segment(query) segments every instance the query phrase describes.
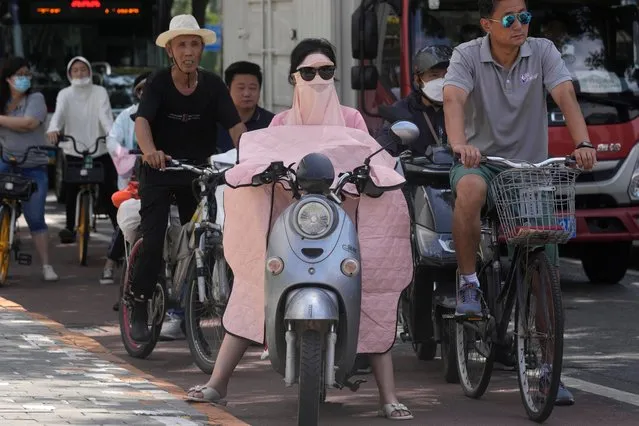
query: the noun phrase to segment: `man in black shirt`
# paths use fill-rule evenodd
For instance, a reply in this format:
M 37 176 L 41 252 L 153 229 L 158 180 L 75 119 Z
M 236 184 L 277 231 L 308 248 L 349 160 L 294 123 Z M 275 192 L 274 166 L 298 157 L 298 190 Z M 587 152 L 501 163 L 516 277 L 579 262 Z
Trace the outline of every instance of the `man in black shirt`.
M 215 32 L 200 28 L 192 15 L 178 15 L 171 20 L 169 30 L 159 35 L 155 44 L 165 48 L 172 61 L 172 66 L 155 72 L 147 80 L 135 121 L 135 131 L 138 144 L 144 155 L 139 177 L 140 182 L 142 249 L 132 287 L 135 304 L 133 311 L 131 337 L 139 343 L 149 342 L 151 336 L 147 324 L 147 300 L 152 297 L 161 267 L 162 255 L 170 205 L 171 193 L 175 196 L 182 223 L 186 223 L 192 216 L 197 206 L 197 201 L 192 194 L 191 185 L 194 175 L 185 171 L 164 172 L 167 160 L 174 158 L 193 164 L 208 164 L 208 158 L 216 152 L 216 126 L 219 122 L 229 133 L 235 145 L 246 128 L 240 118 L 224 83 L 217 75 L 199 68 L 204 45 L 215 42 Z
M 420 131 L 420 137 L 411 144 L 411 150 L 417 155 L 424 155 L 427 146 L 446 142 L 443 102 L 443 81 L 452 53 L 452 48 L 442 45 L 426 46 L 416 53 L 413 62 L 413 92 L 405 98 L 396 102 L 393 106 L 403 111 L 410 120 L 417 125 Z M 391 142 L 389 130 L 392 123 L 386 122 L 377 140 L 383 146 Z M 392 155 L 399 155 L 403 149 L 397 141 L 386 148 Z
M 263 76 L 259 65 L 251 62 L 243 61 L 231 63 L 224 72 L 224 79 L 237 110 L 248 131 L 258 130 L 269 126 L 274 116 L 272 112 L 258 106 L 263 78 Z M 233 149 L 233 143 L 227 130 L 218 124 L 218 133 L 217 137 L 218 149 L 221 153 Z

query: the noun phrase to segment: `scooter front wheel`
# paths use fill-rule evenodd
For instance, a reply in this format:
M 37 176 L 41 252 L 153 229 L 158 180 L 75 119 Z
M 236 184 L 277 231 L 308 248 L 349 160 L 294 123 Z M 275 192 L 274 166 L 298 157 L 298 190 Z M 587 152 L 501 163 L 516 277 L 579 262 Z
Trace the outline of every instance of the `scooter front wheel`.
M 298 426 L 318 426 L 319 420 L 320 394 L 323 382 L 322 377 L 323 368 L 322 367 L 322 353 L 321 336 L 319 332 L 315 330 L 306 330 L 301 334 L 300 351 L 299 386 L 298 405 Z
M 459 383 L 459 375 L 457 365 L 456 331 L 456 323 L 454 319 L 448 319 L 442 318 L 441 343 L 441 356 L 443 364 L 444 377 L 447 383 Z

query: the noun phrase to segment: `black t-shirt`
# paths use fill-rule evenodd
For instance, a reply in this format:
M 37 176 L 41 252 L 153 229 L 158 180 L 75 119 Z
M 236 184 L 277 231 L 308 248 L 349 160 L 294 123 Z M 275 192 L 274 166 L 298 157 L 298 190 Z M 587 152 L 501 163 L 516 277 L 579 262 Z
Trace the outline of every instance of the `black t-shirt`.
M 215 74 L 204 70 L 198 70 L 198 85 L 192 94 L 185 96 L 178 91 L 172 79 L 170 68 L 165 68 L 157 71 L 147 79 L 140 104 L 136 116 L 149 120 L 155 147 L 176 159 L 186 159 L 204 163 L 208 157 L 216 153 L 217 122 L 227 130 L 242 122 L 233 103 L 227 88 L 222 79 Z

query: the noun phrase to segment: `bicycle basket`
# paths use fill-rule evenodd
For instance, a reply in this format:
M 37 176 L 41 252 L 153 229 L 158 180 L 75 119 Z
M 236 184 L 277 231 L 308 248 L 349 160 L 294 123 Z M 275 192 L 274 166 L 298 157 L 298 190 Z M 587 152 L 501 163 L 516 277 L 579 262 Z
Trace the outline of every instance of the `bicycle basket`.
M 562 166 L 551 166 L 547 167 L 513 168 L 502 172 L 491 182 L 490 191 L 492 199 L 496 206 L 503 233 L 507 241 L 512 244 L 534 245 L 564 243 L 574 236 L 576 232 L 575 209 L 575 182 L 580 171 Z
M 78 184 L 101 184 L 104 180 L 104 170 L 101 163 L 93 161 L 93 168 L 85 169 L 82 162 L 67 162 L 64 173 L 63 180 L 65 183 Z
M 37 191 L 37 185 L 34 180 L 20 175 L 10 174 L 0 174 L 0 197 L 3 198 L 14 199 L 22 201 L 28 201 L 33 193 Z

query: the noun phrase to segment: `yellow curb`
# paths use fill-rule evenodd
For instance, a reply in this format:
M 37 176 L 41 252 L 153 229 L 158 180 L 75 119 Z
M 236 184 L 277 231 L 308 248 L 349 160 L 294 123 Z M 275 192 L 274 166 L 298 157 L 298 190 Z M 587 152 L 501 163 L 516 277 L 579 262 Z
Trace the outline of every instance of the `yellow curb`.
M 22 306 L 10 300 L 0 297 L 0 308 L 18 311 L 25 313 L 31 317 L 36 321 L 46 326 L 56 332 L 64 343 L 98 354 L 104 359 L 126 369 L 133 374 L 147 380 L 154 385 L 181 399 L 184 399 L 184 390 L 177 386 L 169 382 L 157 378 L 129 364 L 121 358 L 115 355 L 109 351 L 97 341 L 83 334 L 69 330 L 62 325 L 41 314 L 28 311 Z M 194 408 L 207 416 L 210 425 L 231 426 L 251 426 L 244 422 L 217 406 L 202 403 L 200 404 L 189 404 Z

